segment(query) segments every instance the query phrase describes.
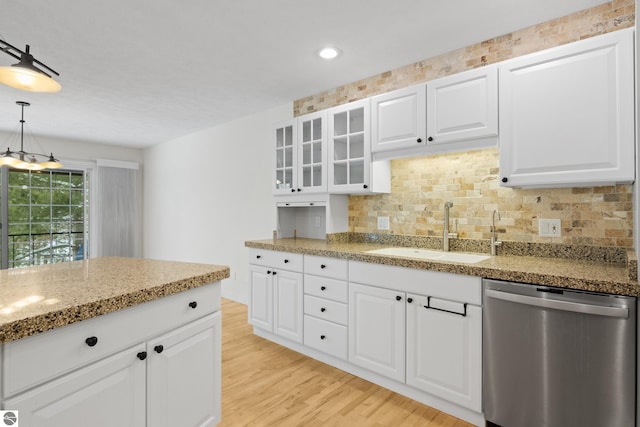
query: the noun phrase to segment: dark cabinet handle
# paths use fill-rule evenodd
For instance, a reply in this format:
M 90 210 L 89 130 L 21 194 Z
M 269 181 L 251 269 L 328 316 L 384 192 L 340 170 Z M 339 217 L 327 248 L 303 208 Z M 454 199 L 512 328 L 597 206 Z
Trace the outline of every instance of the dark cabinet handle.
M 98 341 L 98 338 L 94 336 L 86 338 L 85 343 L 90 347 L 92 347 L 96 345 Z
M 327 337 L 325 335 L 321 335 L 320 338 L 322 340 L 323 340 Z
M 320 268 L 323 269 L 327 268 L 326 267 L 326 266 L 327 265 L 321 264 Z
M 422 141 L 421 137 L 420 139 L 419 137 L 417 140 L 417 143 L 421 143 Z
M 319 310 L 322 312 L 325 312 L 326 310 L 327 309 L 323 307 Z
M 289 261 L 290 260 L 286 259 L 284 261 L 285 265 L 287 263 L 289 263 Z
M 400 296 L 396 296 L 396 301 L 401 301 L 402 297 Z
M 413 301 L 413 299 L 411 298 L 407 298 L 407 302 L 410 303 L 414 302 Z
M 504 183 L 508 182 L 508 178 L 506 177 L 504 177 L 500 180 Z
M 325 286 L 321 286 L 320 290 L 321 288 L 321 291 L 325 291 L 326 289 L 326 287 Z
M 303 191 L 299 188 L 296 190 L 299 192 Z
M 190 308 L 191 307 L 193 309 L 195 309 L 197 306 L 197 302 L 195 301 L 193 301 L 188 304 Z
M 291 191 L 293 194 L 296 190 L 295 189 L 291 189 Z
M 274 271 L 273 270 L 272 275 L 276 275 L 277 273 L 278 272 Z
M 257 259 L 261 259 L 261 255 L 257 255 L 256 257 Z
M 422 307 L 426 309 L 430 309 L 443 312 L 461 316 L 466 318 L 467 314 L 467 303 L 463 303 L 463 313 L 459 312 L 433 307 L 430 304 L 430 302 L 431 296 L 427 297 L 427 305 Z
M 160 354 L 161 353 L 162 353 L 164 349 L 163 345 L 157 345 L 153 348 L 155 349 L 153 350 Z
M 137 353 L 137 358 L 141 360 L 145 360 L 147 357 L 147 353 L 146 351 L 142 351 L 142 352 Z
M 428 137 L 428 141 L 430 142 L 434 140 L 433 137 Z
M 368 187 L 367 183 L 366 185 L 365 183 L 363 186 L 364 189 L 367 189 Z
M 314 203 L 312 202 L 308 204 L 311 206 L 314 206 Z

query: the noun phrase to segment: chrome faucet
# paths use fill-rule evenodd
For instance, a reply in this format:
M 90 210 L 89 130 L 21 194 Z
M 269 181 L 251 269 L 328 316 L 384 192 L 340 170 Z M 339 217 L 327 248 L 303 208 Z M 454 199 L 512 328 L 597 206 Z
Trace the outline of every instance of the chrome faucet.
M 444 205 L 444 220 L 443 243 L 443 251 L 449 251 L 449 238 L 458 238 L 458 233 L 449 233 L 449 210 L 453 205 L 452 201 L 447 201 Z
M 497 247 L 503 244 L 502 243 L 502 242 L 496 240 L 496 236 L 495 232 L 496 228 L 495 223 L 495 219 L 496 213 L 498 216 L 498 220 L 501 220 L 500 212 L 498 210 L 494 210 L 492 214 L 492 226 L 491 230 L 490 251 L 491 255 L 493 256 L 497 255 Z

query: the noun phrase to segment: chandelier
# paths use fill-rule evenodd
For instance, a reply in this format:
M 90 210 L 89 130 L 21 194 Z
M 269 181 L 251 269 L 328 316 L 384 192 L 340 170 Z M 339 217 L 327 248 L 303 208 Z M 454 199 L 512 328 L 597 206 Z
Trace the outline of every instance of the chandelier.
M 1 39 L 0 40 L 0 50 L 12 57 L 19 60 L 19 62 L 10 66 L 0 66 L 0 83 L 19 89 L 35 92 L 57 92 L 61 89 L 61 85 L 52 78 L 51 74 L 60 75 L 56 71 L 34 58 L 30 53 L 30 46 L 26 45 L 25 52 L 19 49 Z
M 21 106 L 20 135 L 20 150 L 16 152 L 12 152 L 8 147 L 6 152 L 0 154 L 0 166 L 9 166 L 16 169 L 36 171 L 46 169 L 57 169 L 64 166 L 54 157 L 52 153 L 49 155 L 24 151 L 24 107 L 30 106 L 30 103 L 22 101 L 16 101 L 16 104 Z

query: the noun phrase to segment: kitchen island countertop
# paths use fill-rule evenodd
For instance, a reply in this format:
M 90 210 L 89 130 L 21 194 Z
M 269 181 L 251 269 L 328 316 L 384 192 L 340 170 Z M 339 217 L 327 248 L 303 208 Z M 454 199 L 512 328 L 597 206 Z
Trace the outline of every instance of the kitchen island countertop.
M 245 247 L 331 257 L 403 267 L 477 276 L 485 278 L 568 288 L 596 292 L 634 296 L 640 296 L 640 285 L 637 280 L 630 279 L 629 265 L 625 264 L 527 256 L 512 256 L 498 255 L 477 263 L 470 264 L 425 260 L 414 258 L 366 253 L 368 251 L 390 246 L 373 243 L 347 243 L 301 238 L 295 239 L 286 239 L 245 241 Z
M 13 269 L 0 271 L 0 343 L 11 341 L 160 298 L 222 280 L 231 276 L 228 266 L 114 257 L 105 257 L 86 260 Z

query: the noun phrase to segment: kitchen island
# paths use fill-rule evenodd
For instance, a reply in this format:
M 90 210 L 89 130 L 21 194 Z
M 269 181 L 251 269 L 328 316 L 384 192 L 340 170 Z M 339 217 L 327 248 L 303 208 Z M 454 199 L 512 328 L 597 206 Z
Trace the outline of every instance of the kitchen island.
M 108 426 L 216 425 L 220 419 L 220 280 L 229 277 L 229 268 L 224 266 L 124 258 L 109 257 L 12 270 L 0 271 L 0 328 L 2 383 L 2 409 L 17 410 L 23 425 L 63 426 L 87 425 Z

